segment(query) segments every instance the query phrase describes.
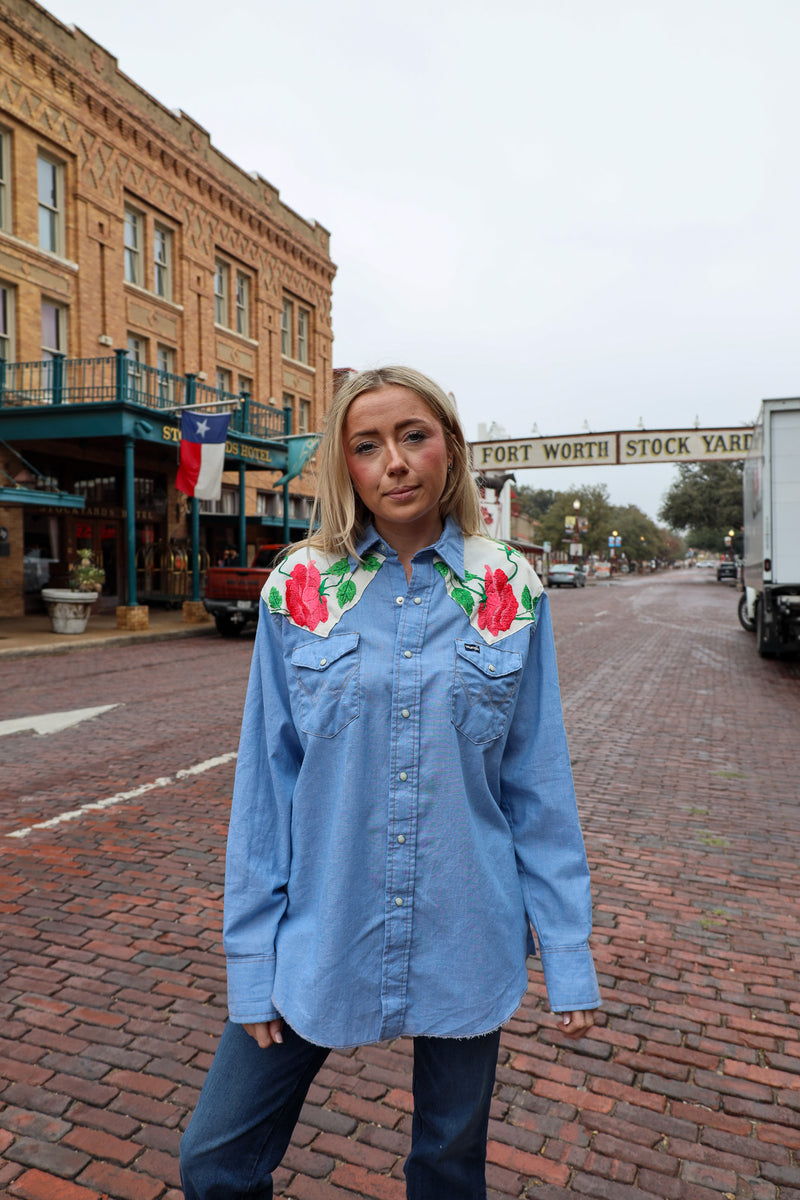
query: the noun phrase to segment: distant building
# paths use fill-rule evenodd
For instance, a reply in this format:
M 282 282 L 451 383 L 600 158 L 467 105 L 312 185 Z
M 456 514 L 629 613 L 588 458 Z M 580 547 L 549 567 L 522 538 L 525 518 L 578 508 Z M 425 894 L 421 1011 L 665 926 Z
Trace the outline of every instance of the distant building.
M 229 545 L 279 542 L 297 532 L 309 516 L 311 485 L 293 482 L 285 513 L 286 490 L 272 486 L 286 465 L 284 434 L 318 431 L 331 395 L 331 290 L 334 271 L 326 229 L 293 213 L 266 179 L 244 172 L 211 145 L 208 133 L 184 113 L 169 111 L 118 70 L 116 59 L 81 31 L 63 25 L 32 0 L 5 0 L 0 16 L 0 617 L 37 606 L 41 582 L 62 583 L 70 560 L 80 548 L 91 548 L 106 567 L 105 605 L 184 598 L 187 528 L 185 497 L 175 491 L 177 405 L 244 399 L 232 422 L 222 500 L 200 507 L 200 549 L 212 561 Z M 83 497 L 83 509 L 69 507 L 66 496 Z

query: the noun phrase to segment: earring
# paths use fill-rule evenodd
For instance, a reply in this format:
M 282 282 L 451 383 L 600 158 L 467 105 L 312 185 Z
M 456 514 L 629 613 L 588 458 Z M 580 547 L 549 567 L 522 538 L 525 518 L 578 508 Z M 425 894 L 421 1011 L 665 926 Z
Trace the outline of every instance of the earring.
M 448 464 L 448 473 L 452 472 L 453 467 L 453 463 L 451 460 Z

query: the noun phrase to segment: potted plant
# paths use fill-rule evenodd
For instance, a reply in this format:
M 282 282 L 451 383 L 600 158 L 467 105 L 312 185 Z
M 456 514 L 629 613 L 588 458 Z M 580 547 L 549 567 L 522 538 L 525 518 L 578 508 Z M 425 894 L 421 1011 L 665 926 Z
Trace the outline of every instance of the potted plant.
M 95 563 L 91 550 L 80 550 L 76 561 L 71 565 L 68 579 L 69 589 L 45 588 L 41 593 L 49 614 L 53 632 L 68 634 L 82 633 L 85 629 L 92 606 L 96 601 L 105 580 L 105 570 Z

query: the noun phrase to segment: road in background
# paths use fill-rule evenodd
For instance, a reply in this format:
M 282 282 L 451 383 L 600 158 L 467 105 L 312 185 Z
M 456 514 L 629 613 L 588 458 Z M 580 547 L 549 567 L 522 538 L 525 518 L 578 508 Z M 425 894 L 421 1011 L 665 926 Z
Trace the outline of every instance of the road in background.
M 798 985 L 800 805 L 796 738 L 800 723 L 800 664 L 762 660 L 736 619 L 737 590 L 699 572 L 676 572 L 551 593 L 566 720 L 594 885 L 596 957 L 605 1001 L 600 1027 L 576 1046 L 560 1038 L 546 1009 L 539 965 L 532 963 L 530 993 L 503 1035 L 489 1146 L 489 1196 L 553 1200 L 579 1195 L 617 1200 L 800 1200 L 800 989 Z M 178 1200 L 177 1148 L 226 1014 L 220 939 L 223 853 L 236 745 L 253 640 L 210 637 L 3 662 L 0 721 L 74 709 L 116 706 L 58 733 L 0 735 L 0 1190 L 27 1200 Z M 332 1055 L 311 1090 L 294 1145 L 276 1179 L 276 1194 L 299 1200 L 401 1200 L 410 1122 L 410 1042 L 402 1040 Z

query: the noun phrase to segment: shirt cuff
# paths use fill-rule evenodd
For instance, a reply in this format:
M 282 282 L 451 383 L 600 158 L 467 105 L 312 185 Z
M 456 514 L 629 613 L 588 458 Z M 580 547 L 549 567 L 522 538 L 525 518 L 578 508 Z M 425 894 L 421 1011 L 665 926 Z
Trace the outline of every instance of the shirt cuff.
M 550 1007 L 553 1012 L 580 1011 L 598 1007 L 601 1002 L 591 951 L 588 946 L 547 949 L 540 945 L 539 950 Z
M 275 966 L 274 955 L 227 958 L 228 1007 L 230 1020 L 239 1024 L 273 1020 L 280 1016 L 272 1001 L 271 996 L 274 982 Z

